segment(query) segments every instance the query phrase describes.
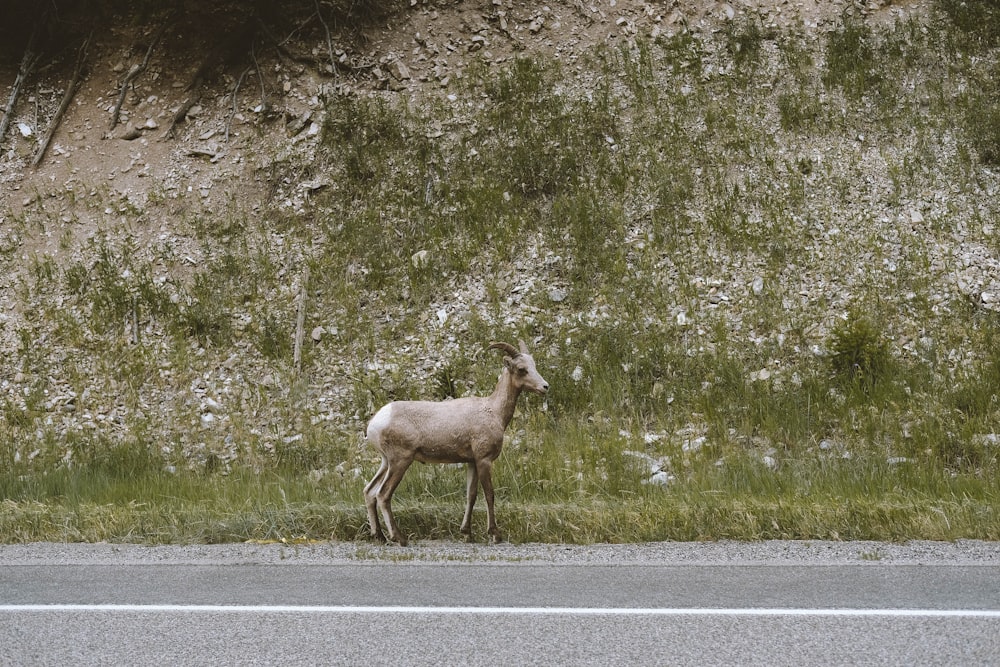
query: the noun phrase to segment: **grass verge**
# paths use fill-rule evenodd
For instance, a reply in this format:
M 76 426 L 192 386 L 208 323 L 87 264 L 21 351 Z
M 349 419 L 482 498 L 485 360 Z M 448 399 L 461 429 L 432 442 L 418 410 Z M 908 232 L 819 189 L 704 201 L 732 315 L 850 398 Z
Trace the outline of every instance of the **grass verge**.
M 621 471 L 616 482 L 603 485 L 581 474 L 566 464 L 560 473 L 539 475 L 535 480 L 519 477 L 505 460 L 498 465 L 498 516 L 507 539 L 513 542 L 617 543 L 669 540 L 769 539 L 904 540 L 1000 539 L 1000 518 L 995 477 L 953 475 L 943 470 L 925 470 L 912 465 L 839 460 L 787 462 L 777 472 L 754 458 L 723 466 L 704 460 L 690 464 L 684 480 L 666 488 L 642 484 L 641 470 Z M 359 492 L 362 480 L 314 480 L 297 472 L 239 473 L 209 477 L 148 471 L 127 478 L 96 470 L 54 473 L 41 480 L 0 478 L 6 500 L 0 502 L 0 533 L 8 543 L 33 541 L 163 543 L 212 543 L 256 540 L 288 542 L 367 539 L 366 517 Z M 403 530 L 417 539 L 463 539 L 458 530 L 464 503 L 461 467 L 415 467 L 401 486 L 394 505 Z M 474 524 L 478 539 L 485 540 L 485 518 L 481 500 Z

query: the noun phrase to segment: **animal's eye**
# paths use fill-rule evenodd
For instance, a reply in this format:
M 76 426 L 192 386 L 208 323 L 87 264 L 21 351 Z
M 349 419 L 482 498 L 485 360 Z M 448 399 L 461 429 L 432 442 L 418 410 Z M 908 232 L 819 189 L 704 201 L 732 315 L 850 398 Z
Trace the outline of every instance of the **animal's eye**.
M 518 368 L 518 375 L 523 376 L 527 374 L 527 369 L 523 368 Z

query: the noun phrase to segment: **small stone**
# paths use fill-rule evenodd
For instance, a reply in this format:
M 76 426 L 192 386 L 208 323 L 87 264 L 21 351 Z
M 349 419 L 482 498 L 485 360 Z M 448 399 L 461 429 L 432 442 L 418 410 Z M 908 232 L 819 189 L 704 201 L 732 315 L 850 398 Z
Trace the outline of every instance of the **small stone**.
M 411 263 L 413 267 L 418 269 L 426 267 L 429 263 L 430 259 L 430 253 L 426 250 L 421 250 L 411 255 Z
M 554 288 L 549 290 L 548 297 L 552 302 L 556 303 L 560 303 L 566 300 L 568 295 L 566 290 L 561 288 Z
M 993 433 L 979 435 L 974 437 L 973 441 L 984 446 L 994 447 L 1000 445 L 1000 434 Z
M 762 462 L 768 469 L 772 470 L 776 470 L 778 466 L 777 461 L 772 456 L 766 455 L 762 457 Z
M 399 81 L 405 81 L 410 79 L 411 75 L 407 66 L 402 61 L 397 59 L 390 63 L 388 67 L 390 75 Z
M 300 183 L 299 188 L 308 192 L 314 192 L 322 189 L 328 186 L 329 182 L 324 178 L 318 178 Z
M 312 330 L 311 335 L 312 340 L 317 343 L 321 342 L 322 338 L 326 332 L 325 328 L 321 326 L 317 326 Z
M 704 436 L 698 436 L 700 437 L 685 441 L 682 445 L 682 451 L 691 452 L 699 450 L 707 442 L 707 438 Z
M 751 288 L 753 293 L 758 296 L 762 294 L 764 287 L 764 281 L 762 277 L 758 276 L 752 280 Z
M 912 224 L 919 224 L 924 222 L 924 219 L 920 211 L 914 209 L 910 210 L 910 219 Z
M 307 111 L 300 116 L 290 121 L 287 125 L 288 132 L 291 136 L 295 136 L 304 130 L 311 119 L 312 113 Z
M 575 382 L 579 382 L 583 379 L 584 373 L 582 367 L 576 366 L 571 374 L 571 379 Z
M 644 481 L 645 484 L 650 484 L 658 486 L 668 486 L 673 481 L 674 477 L 665 471 L 658 471 L 652 475 L 649 479 Z

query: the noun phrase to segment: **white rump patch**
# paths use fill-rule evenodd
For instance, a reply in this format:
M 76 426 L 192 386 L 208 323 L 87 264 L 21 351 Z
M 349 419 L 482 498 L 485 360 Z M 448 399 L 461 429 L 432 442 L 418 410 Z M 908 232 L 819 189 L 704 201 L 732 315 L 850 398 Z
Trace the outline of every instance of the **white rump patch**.
M 379 409 L 368 424 L 367 432 L 367 436 L 370 440 L 374 434 L 377 434 L 387 427 L 391 420 L 392 408 L 392 402 Z

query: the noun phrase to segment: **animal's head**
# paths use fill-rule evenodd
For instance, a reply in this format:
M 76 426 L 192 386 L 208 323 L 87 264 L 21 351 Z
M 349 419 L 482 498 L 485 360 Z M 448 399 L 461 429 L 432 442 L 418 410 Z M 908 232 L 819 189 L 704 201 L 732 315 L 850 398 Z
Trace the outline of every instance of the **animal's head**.
M 495 342 L 490 344 L 489 349 L 499 349 L 506 353 L 504 360 L 505 367 L 509 372 L 516 387 L 529 390 L 539 394 L 547 393 L 549 386 L 547 382 L 536 369 L 535 363 L 523 340 L 519 340 L 520 350 L 507 343 Z

